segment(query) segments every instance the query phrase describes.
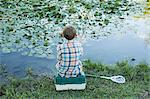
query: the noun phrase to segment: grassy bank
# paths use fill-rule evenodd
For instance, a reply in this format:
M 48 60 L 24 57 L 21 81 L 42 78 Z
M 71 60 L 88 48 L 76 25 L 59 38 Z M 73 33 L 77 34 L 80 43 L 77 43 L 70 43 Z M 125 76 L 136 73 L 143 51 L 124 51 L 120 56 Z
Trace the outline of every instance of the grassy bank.
M 48 77 L 44 76 L 35 76 L 32 70 L 28 70 L 26 79 L 18 79 L 11 76 L 7 75 L 7 73 L 1 65 L 1 76 L 6 77 L 7 81 L 9 81 L 9 83 L 5 84 L 0 84 L 0 98 L 17 99 L 24 99 L 28 98 L 35 99 L 63 99 L 77 99 L 75 98 L 84 99 L 100 99 L 107 98 L 130 99 L 135 99 L 142 98 L 147 99 L 150 95 L 150 91 L 149 84 L 150 78 L 149 74 L 150 70 L 150 66 L 147 64 L 142 63 L 137 65 L 133 67 L 128 64 L 128 62 L 123 62 L 117 63 L 113 66 L 106 65 L 99 63 L 93 63 L 90 61 L 85 61 L 84 64 L 85 68 L 85 73 L 97 75 L 113 76 L 114 75 L 123 75 L 126 79 L 126 83 L 122 84 L 118 84 L 113 82 L 112 81 L 98 78 L 95 78 L 87 77 L 87 87 L 85 90 L 81 91 L 66 91 L 56 92 L 53 80 Z

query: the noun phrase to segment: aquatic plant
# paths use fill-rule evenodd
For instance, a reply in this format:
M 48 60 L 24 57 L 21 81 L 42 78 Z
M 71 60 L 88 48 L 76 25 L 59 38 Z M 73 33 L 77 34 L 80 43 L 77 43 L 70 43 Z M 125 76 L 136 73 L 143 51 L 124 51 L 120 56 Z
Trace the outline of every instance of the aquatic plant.
M 106 0 L 108 1 L 102 0 L 70 0 L 72 1 L 66 0 L 0 0 L 0 7 L 0 43 L 1 51 L 7 53 L 12 52 L 16 52 L 16 51 L 20 52 L 24 55 L 31 55 L 42 57 L 51 58 L 52 47 L 54 47 L 58 41 L 59 37 L 59 33 L 61 32 L 63 27 L 69 24 L 74 25 L 77 29 L 78 34 L 82 36 L 84 35 L 85 39 L 96 39 L 102 37 L 106 37 L 112 33 L 121 32 L 126 32 L 128 26 L 123 26 L 129 22 L 122 22 L 127 16 L 131 15 L 131 16 L 143 11 L 142 7 L 144 6 L 139 3 L 133 2 L 129 2 L 126 0 Z M 125 28 L 125 29 L 120 30 L 120 27 Z

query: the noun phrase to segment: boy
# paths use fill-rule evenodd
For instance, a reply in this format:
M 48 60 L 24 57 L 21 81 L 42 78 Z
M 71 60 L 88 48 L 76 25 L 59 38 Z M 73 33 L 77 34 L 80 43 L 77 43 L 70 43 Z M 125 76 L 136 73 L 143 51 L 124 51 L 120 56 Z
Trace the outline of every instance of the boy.
M 81 57 L 83 53 L 83 49 L 80 43 L 74 40 L 74 39 L 77 35 L 76 36 L 76 31 L 74 27 L 70 26 L 67 26 L 63 31 L 61 35 L 61 36 L 65 38 L 67 40 L 62 44 L 58 44 L 57 49 L 57 59 L 58 61 L 56 65 L 56 70 L 57 68 L 58 74 L 59 76 L 68 78 L 71 77 L 77 77 L 79 75 L 84 75 L 84 72 L 82 70 L 82 64 L 80 60 L 80 56 Z

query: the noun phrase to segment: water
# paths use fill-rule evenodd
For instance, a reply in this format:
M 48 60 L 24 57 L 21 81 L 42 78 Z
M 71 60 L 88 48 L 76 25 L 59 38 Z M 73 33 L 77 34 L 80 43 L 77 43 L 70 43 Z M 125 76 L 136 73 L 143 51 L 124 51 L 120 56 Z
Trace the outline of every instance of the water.
M 137 36 L 137 34 L 133 34 L 134 33 L 130 34 L 123 34 L 119 36 L 116 35 L 106 38 L 102 40 L 96 41 L 88 41 L 88 42 L 85 47 L 85 58 L 90 59 L 94 61 L 98 61 L 107 64 L 113 64 L 119 61 L 128 60 L 130 62 L 133 58 L 135 59 L 134 63 L 144 62 L 144 61 L 150 64 L 150 46 L 146 44 L 146 42 L 142 39 Z
M 90 39 L 88 38 L 91 38 L 90 35 L 85 37 L 85 42 L 83 43 L 84 51 L 84 55 L 81 60 L 84 60 L 89 59 L 96 62 L 101 62 L 105 64 L 114 64 L 119 61 L 126 60 L 133 64 L 136 64 L 143 61 L 149 64 L 150 64 L 150 27 L 150 21 L 149 10 L 147 9 L 149 6 L 148 4 L 146 9 L 145 7 L 145 11 L 144 14 L 138 15 L 134 15 L 126 17 L 125 20 L 112 18 L 112 20 L 114 19 L 115 20 L 113 24 L 110 23 L 109 25 L 103 28 L 103 30 L 99 29 L 101 31 L 96 31 L 99 32 L 104 32 L 102 33 L 97 33 L 101 34 L 105 33 L 105 31 L 109 32 L 109 30 L 112 31 L 110 35 L 103 36 L 101 37 L 97 40 L 95 38 L 99 37 L 96 35 L 94 39 Z M 22 53 L 21 52 L 17 52 L 5 53 L 0 52 L 0 64 L 5 64 L 6 68 L 9 72 L 9 73 L 13 74 L 18 77 L 26 76 L 25 75 L 25 70 L 29 67 L 33 68 L 34 72 L 38 74 L 53 76 L 56 72 L 55 66 L 56 62 L 56 46 L 53 45 L 52 50 L 50 46 L 48 50 L 49 51 L 53 50 L 53 53 L 54 57 L 49 59 L 45 58 L 41 58 L 32 56 L 22 55 Z M 35 50 L 35 52 L 40 52 L 42 48 L 37 48 L 40 50 Z M 93 29 L 97 29 L 99 27 L 95 26 L 94 25 Z M 117 23 L 116 28 L 114 24 L 114 23 Z M 43 49 L 44 50 L 48 48 Z M 134 59 L 134 61 L 131 60 Z
M 133 58 L 135 59 L 132 63 L 136 64 L 137 63 L 142 62 L 146 62 L 150 64 L 150 47 L 143 39 L 139 38 L 140 37 L 136 34 L 133 33 L 129 34 L 123 34 L 119 36 L 117 35 L 113 35 L 107 38 L 102 39 L 97 41 L 98 40 L 90 40 L 83 44 L 84 50 L 84 55 L 82 58 L 82 60 L 90 59 L 96 62 L 101 62 L 107 64 L 114 64 L 119 61 L 128 60 L 130 63 Z M 48 75 L 53 76 L 56 72 L 55 66 L 56 62 L 56 57 L 55 57 L 52 59 L 41 58 L 30 56 L 25 56 L 15 52 L 16 53 L 0 53 L 1 59 L 1 64 L 5 64 L 9 73 L 13 74 L 19 77 L 24 76 L 25 76 L 25 70 L 29 67 L 33 68 L 34 72 L 38 73 L 36 74 Z M 56 51 L 54 51 L 54 55 L 56 56 Z
M 49 60 L 45 58 L 39 58 L 31 56 L 24 56 L 19 53 L 13 52 L 15 53 L 2 53 L 0 54 L 1 58 L 1 64 L 2 64 L 6 65 L 6 68 L 9 72 L 10 73 L 15 75 L 19 77 L 27 75 L 26 74 L 26 72 L 25 72 L 27 69 L 28 68 L 32 67 L 31 68 L 38 74 L 51 75 L 55 74 L 53 72 L 53 70 L 55 70 L 54 66 L 55 64 L 55 60 L 53 59 Z

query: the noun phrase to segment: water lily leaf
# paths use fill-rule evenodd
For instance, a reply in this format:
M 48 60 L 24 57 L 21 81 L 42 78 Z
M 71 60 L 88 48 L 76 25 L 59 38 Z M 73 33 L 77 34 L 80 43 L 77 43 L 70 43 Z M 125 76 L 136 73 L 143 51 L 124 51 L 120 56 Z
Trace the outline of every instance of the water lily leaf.
M 53 54 L 51 48 L 55 45 L 61 40 L 58 34 L 61 33 L 64 26 L 68 25 L 72 25 L 76 28 L 78 33 L 85 35 L 86 39 L 91 39 L 91 37 L 97 38 L 100 37 L 104 37 L 112 33 L 119 32 L 125 32 L 129 29 L 126 27 L 133 27 L 134 31 L 139 31 L 135 27 L 127 23 L 123 23 L 125 17 L 132 16 L 143 11 L 142 8 L 143 5 L 137 4 L 133 2 L 128 2 L 125 0 L 88 0 L 71 0 L 73 1 L 65 0 L 41 0 L 43 1 L 37 0 L 2 0 L 0 3 L 0 36 L 2 35 L 3 40 L 0 46 L 7 52 L 16 51 L 10 48 L 16 46 L 17 51 L 21 51 L 25 50 L 27 52 L 24 54 L 32 55 L 36 53 L 42 57 L 52 57 L 51 54 Z M 148 8 L 145 8 L 145 14 L 148 15 Z M 119 29 L 122 28 L 122 31 Z

